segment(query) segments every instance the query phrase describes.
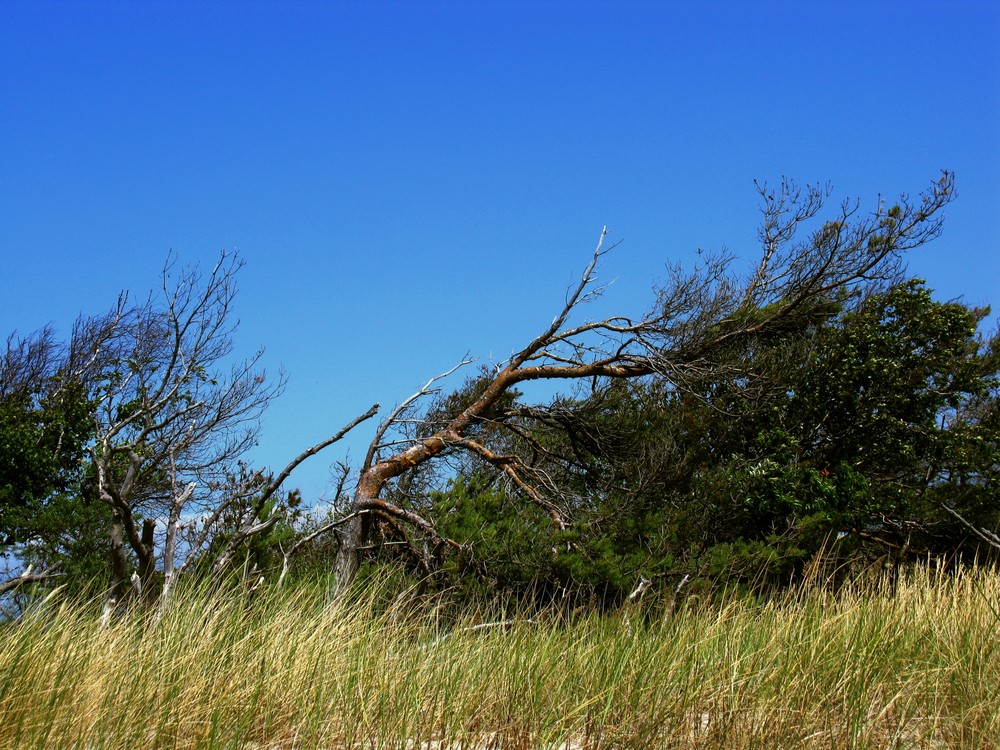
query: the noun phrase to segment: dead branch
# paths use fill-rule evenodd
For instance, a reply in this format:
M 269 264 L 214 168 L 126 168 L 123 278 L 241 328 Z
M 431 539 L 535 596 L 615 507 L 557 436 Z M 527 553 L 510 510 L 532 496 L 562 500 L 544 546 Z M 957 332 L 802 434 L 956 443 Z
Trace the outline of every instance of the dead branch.
M 217 575 L 227 570 L 237 549 L 249 539 L 270 529 L 280 517 L 276 513 L 263 520 L 261 516 L 266 504 L 283 483 L 302 462 L 344 438 L 351 431 L 377 413 L 380 405 L 376 403 L 365 412 L 356 417 L 329 438 L 305 450 L 289 463 L 285 468 L 259 495 L 245 515 L 240 527 L 220 554 L 213 565 L 213 572 Z M 343 483 L 342 479 L 338 489 L 338 495 Z
M 337 519 L 322 526 L 296 541 L 288 550 L 282 550 L 283 559 L 281 572 L 276 585 L 281 586 L 289 571 L 291 558 L 303 547 L 319 537 L 340 526 L 349 522 L 358 516 L 371 512 L 366 510 L 362 510 Z
M 954 509 L 944 502 L 941 502 L 937 504 L 958 521 L 964 527 L 970 531 L 979 539 L 996 549 L 1000 549 L 1000 536 L 993 532 L 983 527 L 978 527 L 970 522 Z
M 26 584 L 43 582 L 55 577 L 62 575 L 59 571 L 60 566 L 57 564 L 49 566 L 42 570 L 35 572 L 33 564 L 29 564 L 20 574 L 0 583 L 0 596 L 1 596 Z
M 454 445 L 474 453 L 488 463 L 499 469 L 520 490 L 535 504 L 547 511 L 556 527 L 564 531 L 567 527 L 563 512 L 553 503 L 547 499 L 530 483 L 522 475 L 528 470 L 518 456 L 497 454 L 470 438 L 455 440 Z
M 442 543 L 459 550 L 465 549 L 462 544 L 442 536 L 431 523 L 415 512 L 407 510 L 387 501 L 380 499 L 370 499 L 361 506 L 360 510 L 375 511 L 406 522 L 420 529 L 433 538 L 436 543 Z

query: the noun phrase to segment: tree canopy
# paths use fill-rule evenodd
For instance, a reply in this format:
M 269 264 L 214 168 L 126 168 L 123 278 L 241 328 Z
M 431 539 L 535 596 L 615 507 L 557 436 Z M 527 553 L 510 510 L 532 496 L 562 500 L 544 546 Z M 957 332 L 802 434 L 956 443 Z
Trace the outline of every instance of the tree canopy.
M 892 564 L 928 555 L 989 559 L 997 556 L 1000 338 L 983 332 L 989 310 L 936 299 L 923 281 L 905 276 L 905 254 L 941 232 L 941 210 L 955 194 L 948 172 L 922 196 L 865 209 L 847 200 L 822 219 L 828 193 L 818 187 L 761 186 L 760 257 L 744 274 L 731 256 L 705 257 L 693 271 L 672 268 L 644 315 L 577 321 L 587 302 L 602 292 L 595 272 L 607 251 L 604 239 L 553 321 L 507 361 L 483 366 L 456 390 L 441 390 L 443 378 L 471 363 L 466 360 L 429 383 L 384 416 L 359 467 L 341 463 L 334 507 L 326 513 L 284 486 L 295 468 L 377 414 L 377 403 L 323 442 L 304 450 L 281 471 L 249 466 L 242 458 L 257 436 L 262 412 L 283 386 L 259 369 L 260 353 L 234 358 L 232 309 L 240 260 L 226 252 L 209 272 L 164 267 L 161 292 L 138 304 L 124 297 L 106 314 L 78 320 L 68 343 L 57 342 L 51 329 L 9 340 L 0 369 L 0 543 L 34 567 L 4 582 L 4 590 L 47 584 L 52 575 L 105 577 L 110 610 L 128 600 L 167 601 L 177 576 L 188 571 L 218 579 L 236 570 L 285 580 L 295 558 L 330 571 L 340 592 L 373 566 L 391 566 L 430 585 L 456 586 L 468 591 L 572 595 L 610 605 L 651 584 L 672 588 L 688 581 L 724 580 L 752 586 L 782 585 L 824 566 L 838 576 L 874 563 Z M 541 379 L 563 384 L 561 394 L 544 402 L 525 399 L 523 385 Z

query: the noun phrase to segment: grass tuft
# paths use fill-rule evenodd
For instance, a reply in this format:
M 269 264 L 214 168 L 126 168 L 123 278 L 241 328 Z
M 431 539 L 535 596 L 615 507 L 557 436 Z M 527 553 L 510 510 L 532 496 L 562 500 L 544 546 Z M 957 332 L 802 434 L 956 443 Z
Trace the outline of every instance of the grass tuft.
M 180 590 L 173 606 L 157 621 L 136 611 L 103 628 L 94 603 L 56 603 L 0 627 L 0 749 L 236 748 L 285 750 L 295 748 L 485 748 L 587 750 L 606 748 L 987 748 L 1000 746 L 1000 620 L 1000 576 L 992 572 L 921 568 L 888 587 L 847 586 L 835 594 L 819 588 L 793 592 L 781 600 L 763 601 L 733 596 L 657 618 L 591 614 L 511 617 L 482 610 L 447 618 L 434 606 L 387 605 L 384 590 L 332 605 L 321 590 L 308 588 L 223 596 Z

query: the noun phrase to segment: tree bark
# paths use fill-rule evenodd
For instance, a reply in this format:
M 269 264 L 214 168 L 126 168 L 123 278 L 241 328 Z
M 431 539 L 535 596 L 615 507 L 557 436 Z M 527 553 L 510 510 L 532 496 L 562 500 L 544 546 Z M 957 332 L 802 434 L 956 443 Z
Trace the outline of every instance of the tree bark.
M 113 509 L 110 533 L 110 550 L 111 578 L 105 598 L 101 622 L 106 625 L 129 593 L 129 562 L 124 540 L 124 524 L 117 509 Z
M 146 518 L 143 522 L 141 540 L 143 548 L 149 552 L 145 557 L 140 558 L 139 577 L 147 603 L 152 604 L 156 600 L 155 589 L 153 583 L 156 571 L 155 546 L 154 534 L 156 524 L 154 520 Z

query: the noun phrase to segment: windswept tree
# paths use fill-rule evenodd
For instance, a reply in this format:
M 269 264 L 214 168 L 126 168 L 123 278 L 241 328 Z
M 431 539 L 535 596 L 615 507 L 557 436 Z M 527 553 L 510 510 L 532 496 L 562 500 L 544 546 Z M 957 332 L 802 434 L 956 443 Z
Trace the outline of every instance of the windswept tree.
M 68 343 L 59 343 L 50 327 L 26 338 L 10 337 L 0 360 L 0 554 L 20 564 L 0 575 L 0 594 L 62 574 L 83 582 L 102 572 L 110 575 L 105 615 L 127 601 L 168 602 L 178 576 L 196 562 L 199 573 L 219 577 L 231 570 L 258 538 L 272 531 L 299 501 L 297 494 L 280 490 L 296 466 L 338 440 L 378 410 L 373 407 L 326 440 L 303 451 L 277 474 L 248 466 L 243 457 L 256 441 L 263 411 L 284 388 L 283 375 L 271 380 L 260 366 L 262 350 L 243 360 L 233 356 L 235 278 L 242 264 L 236 255 L 224 252 L 208 273 L 167 263 L 163 270 L 161 292 L 135 304 L 124 294 L 107 314 L 78 318 Z
M 986 311 L 955 302 L 935 302 L 919 280 L 911 279 L 856 295 L 830 307 L 826 321 L 731 352 L 731 359 L 753 369 L 752 379 L 737 369 L 709 372 L 687 384 L 693 392 L 678 392 L 663 378 L 621 382 L 577 399 L 565 399 L 532 427 L 529 436 L 549 454 L 541 464 L 556 483 L 582 496 L 573 533 L 563 534 L 560 555 L 527 555 L 538 576 L 564 583 L 569 580 L 605 599 L 620 599 L 639 577 L 680 580 L 686 575 L 779 586 L 822 565 L 846 576 L 875 561 L 881 566 L 935 556 L 984 560 L 991 553 L 988 529 L 997 529 L 996 484 L 1000 462 L 996 426 L 997 377 L 996 338 L 977 333 Z M 436 508 L 444 532 L 476 549 L 466 557 L 487 577 L 516 573 L 498 552 L 515 534 L 498 541 L 474 533 L 466 513 L 443 514 Z M 441 507 L 451 510 L 465 486 L 441 494 Z
M 559 424 L 558 407 L 513 404 L 511 396 L 522 384 L 542 380 L 588 384 L 595 393 L 615 382 L 657 377 L 674 393 L 699 398 L 698 387 L 711 373 L 751 387 L 754 380 L 755 358 L 735 358 L 732 352 L 752 352 L 753 344 L 801 330 L 830 316 L 830 306 L 854 290 L 898 279 L 904 254 L 938 236 L 941 228 L 941 210 L 954 196 L 952 173 L 945 173 L 916 201 L 903 196 L 894 204 L 879 201 L 866 212 L 858 202 L 845 201 L 825 223 L 817 219 L 830 192 L 813 186 L 802 190 L 785 181 L 776 189 L 758 185 L 762 201 L 761 256 L 746 278 L 735 273 L 731 256 L 711 258 L 688 274 L 675 267 L 647 313 L 639 317 L 619 316 L 573 324 L 570 319 L 580 306 L 601 292 L 596 272 L 605 249 L 603 235 L 587 268 L 551 324 L 512 357 L 470 384 L 458 408 L 440 413 L 422 429 L 413 429 L 419 403 L 435 391 L 435 379 L 394 410 L 380 426 L 363 462 L 353 497 L 340 524 L 336 574 L 341 590 L 353 582 L 365 553 L 373 548 L 376 532 L 385 527 L 404 537 L 408 547 L 426 562 L 430 550 L 461 545 L 442 535 L 406 486 L 433 461 L 463 455 L 499 476 L 513 496 L 545 513 L 554 529 L 571 528 L 577 499 L 551 478 L 537 459 L 547 447 L 531 440 L 529 427 L 538 421 Z
M 234 254 L 225 253 L 204 276 L 196 269 L 177 270 L 169 262 L 163 272 L 162 297 L 131 305 L 124 296 L 108 315 L 78 320 L 73 333 L 68 370 L 91 387 L 93 438 L 87 449 L 97 497 L 110 509 L 111 601 L 122 601 L 131 590 L 144 589 L 149 597 L 157 595 L 156 574 L 162 572 L 162 596 L 168 598 L 178 572 L 210 535 L 224 508 L 249 494 L 266 491 L 264 475 L 239 470 L 237 462 L 256 441 L 262 412 L 283 387 L 283 377 L 271 382 L 260 367 L 260 350 L 248 359 L 232 361 L 235 321 L 231 305 L 236 292 L 235 275 L 241 264 Z M 183 552 L 178 547 L 185 528 L 201 530 Z

